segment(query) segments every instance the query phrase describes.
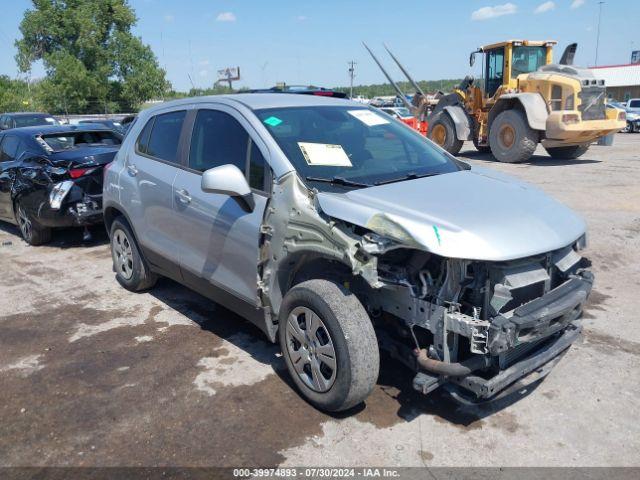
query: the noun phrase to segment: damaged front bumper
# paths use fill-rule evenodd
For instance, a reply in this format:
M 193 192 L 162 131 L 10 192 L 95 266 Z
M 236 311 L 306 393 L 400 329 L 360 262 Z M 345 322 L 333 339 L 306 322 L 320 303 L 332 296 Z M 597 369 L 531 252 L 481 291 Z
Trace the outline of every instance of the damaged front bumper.
M 486 355 L 474 355 L 460 364 L 475 365 L 472 371 L 464 375 L 438 375 L 438 371 L 446 371 L 445 368 L 434 369 L 426 362 L 419 363 L 423 368 L 414 379 L 413 385 L 416 390 L 426 394 L 446 383 L 453 383 L 466 390 L 479 400 L 487 400 L 497 396 L 505 388 L 532 372 L 540 368 L 566 350 L 578 337 L 581 330 L 578 320 L 593 285 L 593 274 L 588 271 L 581 271 L 556 288 L 506 314 L 497 316 L 492 319 L 486 334 Z M 444 368 L 447 363 L 441 362 Z

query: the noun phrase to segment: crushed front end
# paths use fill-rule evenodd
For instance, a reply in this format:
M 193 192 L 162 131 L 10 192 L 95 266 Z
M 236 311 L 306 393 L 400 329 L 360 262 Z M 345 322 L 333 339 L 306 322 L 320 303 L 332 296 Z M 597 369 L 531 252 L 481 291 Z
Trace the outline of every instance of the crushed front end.
M 378 256 L 378 275 L 385 286 L 365 300 L 371 309 L 383 349 L 416 370 L 413 387 L 426 394 L 445 384 L 455 385 L 473 400 L 489 400 L 523 377 L 545 365 L 566 350 L 578 336 L 581 328 L 578 320 L 593 285 L 593 274 L 588 270 L 589 262 L 578 254 L 584 243 L 582 239 L 564 248 L 527 258 L 503 262 L 491 262 L 443 258 L 427 252 L 386 246 L 388 251 Z M 375 235 L 367 237 L 375 244 Z

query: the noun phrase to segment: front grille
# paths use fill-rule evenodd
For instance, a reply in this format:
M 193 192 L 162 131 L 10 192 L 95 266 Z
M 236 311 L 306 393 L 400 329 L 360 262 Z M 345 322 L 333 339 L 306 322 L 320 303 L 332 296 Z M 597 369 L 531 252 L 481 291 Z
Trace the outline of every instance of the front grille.
M 579 108 L 582 114 L 582 119 L 586 121 L 589 120 L 602 120 L 606 118 L 605 95 L 605 88 L 602 86 L 583 86 L 579 96 L 581 100 L 581 104 Z

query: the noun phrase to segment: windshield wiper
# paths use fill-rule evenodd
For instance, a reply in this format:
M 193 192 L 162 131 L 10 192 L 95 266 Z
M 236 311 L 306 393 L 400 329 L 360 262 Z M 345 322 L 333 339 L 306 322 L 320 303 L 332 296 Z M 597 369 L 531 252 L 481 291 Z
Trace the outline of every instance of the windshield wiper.
M 394 183 L 403 181 L 416 179 L 439 175 L 439 173 L 425 173 L 423 174 L 409 173 L 401 177 L 378 181 L 379 182 L 374 182 L 375 187 L 376 186 Z
M 308 176 L 304 178 L 309 181 L 328 183 L 336 185 L 348 186 L 357 187 L 371 187 L 372 185 L 365 183 L 350 180 L 340 176 L 336 176 L 329 178 Z

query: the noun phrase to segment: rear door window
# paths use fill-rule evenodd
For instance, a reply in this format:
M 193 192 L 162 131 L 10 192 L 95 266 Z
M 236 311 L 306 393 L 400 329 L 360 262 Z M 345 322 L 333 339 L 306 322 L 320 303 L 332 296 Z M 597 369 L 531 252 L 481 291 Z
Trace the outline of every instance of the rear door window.
M 184 111 L 177 111 L 156 116 L 151 131 L 145 153 L 149 155 L 168 162 L 177 163 L 179 140 L 186 112 Z
M 0 161 L 10 161 L 15 159 L 20 143 L 20 139 L 15 136 L 9 135 L 4 137 L 0 146 Z

